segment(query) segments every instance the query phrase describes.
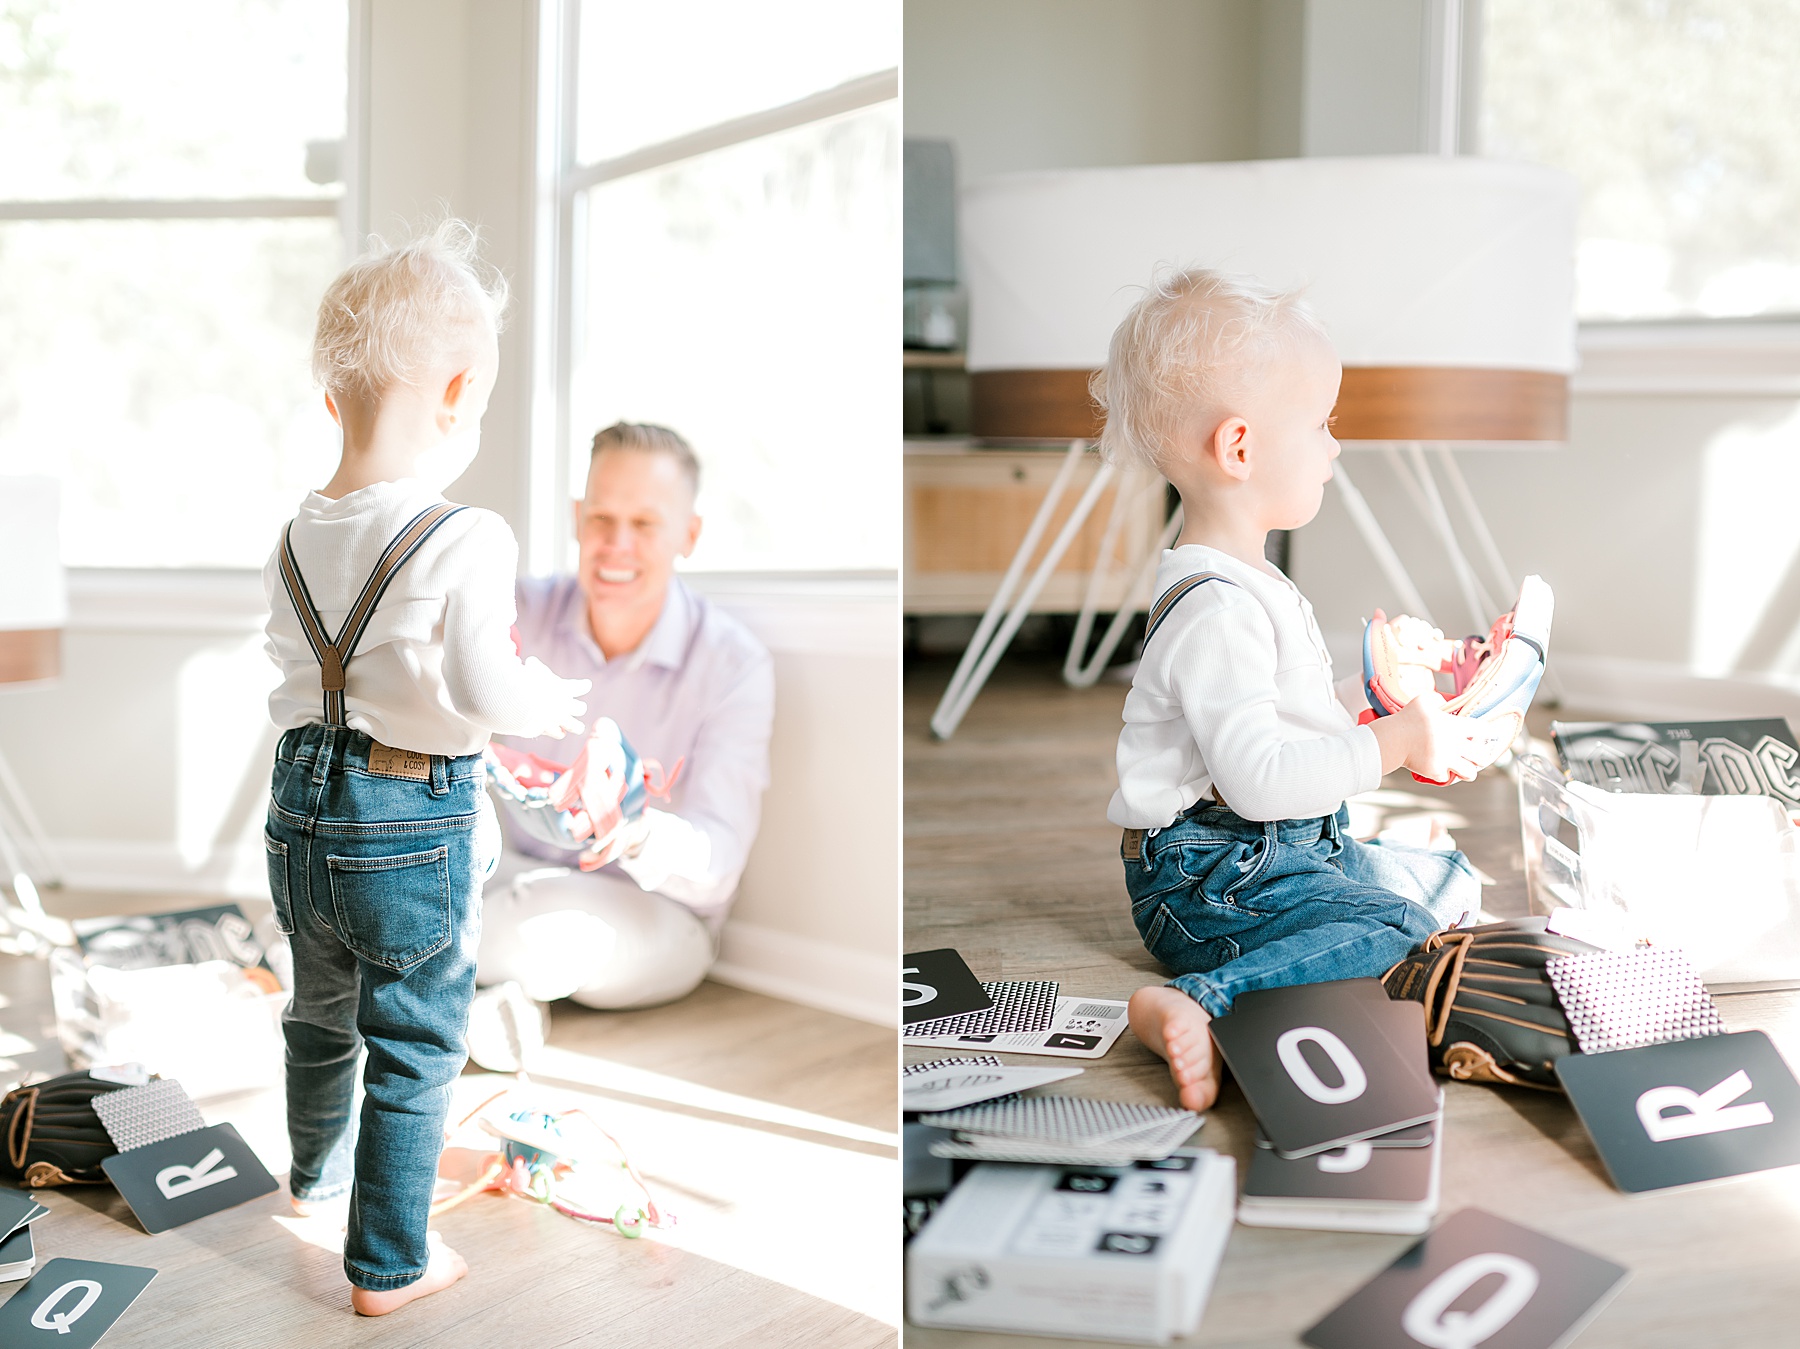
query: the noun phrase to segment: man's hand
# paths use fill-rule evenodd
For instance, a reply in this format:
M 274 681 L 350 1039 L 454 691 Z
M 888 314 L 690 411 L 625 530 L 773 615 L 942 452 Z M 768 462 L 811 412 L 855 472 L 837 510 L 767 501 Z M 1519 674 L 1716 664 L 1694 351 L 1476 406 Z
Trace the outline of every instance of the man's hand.
M 1473 780 L 1478 771 L 1477 744 L 1488 738 L 1477 724 L 1444 711 L 1445 701 L 1436 691 L 1421 693 L 1398 712 L 1369 723 L 1381 750 L 1383 775 L 1404 766 L 1420 777 L 1436 782 Z

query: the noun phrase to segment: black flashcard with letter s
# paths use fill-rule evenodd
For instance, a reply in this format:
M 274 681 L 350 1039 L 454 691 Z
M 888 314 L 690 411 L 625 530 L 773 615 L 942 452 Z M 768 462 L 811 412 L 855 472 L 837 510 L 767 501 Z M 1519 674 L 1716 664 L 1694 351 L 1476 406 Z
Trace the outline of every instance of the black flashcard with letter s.
M 1450 1217 L 1301 1336 L 1313 1349 L 1384 1349 L 1416 1345 L 1437 1349 L 1553 1349 L 1570 1341 L 1624 1282 L 1628 1272 L 1620 1265 L 1472 1207 Z
M 101 1165 L 147 1231 L 155 1234 L 275 1191 L 279 1185 L 229 1123 L 190 1132 L 112 1156 Z
M 1438 1094 L 1410 1053 L 1404 1055 L 1371 1012 L 1367 990 L 1346 987 L 1348 981 L 1252 991 L 1236 997 L 1231 1014 L 1211 1022 L 1212 1033 L 1274 1148 L 1289 1157 L 1305 1156 L 1432 1119 L 1438 1112 Z
M 906 954 L 903 959 L 902 996 L 904 1024 L 909 1024 L 991 1009 L 993 1001 L 955 949 L 942 949 Z
M 156 1269 L 62 1258 L 47 1262 L 0 1307 L 0 1344 L 10 1349 L 51 1349 L 90 1349 L 123 1314 L 157 1275 Z
M 1748 1031 L 1596 1054 L 1572 1054 L 1557 1062 L 1557 1073 L 1616 1186 L 1630 1193 L 1714 1180 L 1800 1163 L 1800 1084 L 1764 1032 Z

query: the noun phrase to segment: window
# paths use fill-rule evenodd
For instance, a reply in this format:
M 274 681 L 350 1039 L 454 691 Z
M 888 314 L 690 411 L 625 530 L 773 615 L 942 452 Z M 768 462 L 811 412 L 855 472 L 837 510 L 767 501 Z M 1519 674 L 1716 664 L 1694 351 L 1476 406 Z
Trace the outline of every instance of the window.
M 1483 154 L 1540 162 L 1570 171 L 1582 184 L 1576 306 L 1583 320 L 1800 315 L 1800 132 L 1800 8 L 1783 0 L 1567 0 L 1550 7 L 1536 0 L 1484 0 L 1481 145 Z
M 618 419 L 667 423 L 691 441 L 705 466 L 700 507 L 707 524 L 691 566 L 708 571 L 888 570 L 898 567 L 899 425 L 892 352 L 899 316 L 899 12 L 895 0 L 784 0 L 747 6 L 732 0 L 694 0 L 650 6 L 616 0 L 582 0 L 579 6 L 574 150 L 564 178 L 573 248 L 567 408 L 569 483 L 580 494 L 592 432 Z
M 308 373 L 314 306 L 344 257 L 338 163 L 347 110 L 347 0 L 187 0 L 173 7 L 132 0 L 0 0 L 0 473 L 49 473 L 62 479 L 64 562 L 89 567 L 260 567 L 296 500 L 329 473 L 336 436 Z

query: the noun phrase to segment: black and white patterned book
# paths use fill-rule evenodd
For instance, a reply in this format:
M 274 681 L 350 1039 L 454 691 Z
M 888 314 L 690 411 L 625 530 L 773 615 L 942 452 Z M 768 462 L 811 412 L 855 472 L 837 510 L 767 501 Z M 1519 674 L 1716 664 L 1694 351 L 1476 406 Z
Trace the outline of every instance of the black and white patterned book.
M 905 1026 L 905 1036 L 909 1039 L 970 1035 L 1034 1033 L 1048 1030 L 1054 1018 L 1059 986 L 1056 981 L 999 981 L 982 983 L 982 989 L 994 1004 L 988 1009 L 936 1020 L 911 1022 Z

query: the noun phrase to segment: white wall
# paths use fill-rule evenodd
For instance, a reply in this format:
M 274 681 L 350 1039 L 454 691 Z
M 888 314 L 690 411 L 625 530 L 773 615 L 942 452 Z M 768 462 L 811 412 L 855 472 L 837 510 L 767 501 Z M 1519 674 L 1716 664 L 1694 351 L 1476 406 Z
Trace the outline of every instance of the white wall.
M 87 887 L 266 895 L 260 834 L 273 738 L 263 705 L 273 675 L 261 653 L 262 595 L 254 573 L 74 573 L 62 679 L 53 686 L 0 693 L 0 744 L 19 771 L 74 883 Z M 691 581 L 745 621 L 775 652 L 778 707 L 765 819 L 725 941 L 720 976 L 759 990 L 887 1024 L 896 1022 L 898 937 L 898 594 L 894 580 L 786 582 L 698 576 Z M 363 38 L 369 45 L 366 140 L 352 155 L 368 167 L 363 216 L 378 231 L 444 206 L 483 225 L 489 257 L 512 277 L 519 304 L 502 342 L 502 376 L 483 426 L 483 455 L 454 495 L 504 513 L 523 538 L 527 526 L 532 248 L 535 0 L 368 0 Z
M 1242 57 L 1257 41 L 1256 0 L 909 0 L 905 6 L 904 92 L 906 136 L 951 138 L 957 145 L 959 175 L 964 181 L 1006 171 L 1253 157 L 1257 152 L 1255 65 Z

